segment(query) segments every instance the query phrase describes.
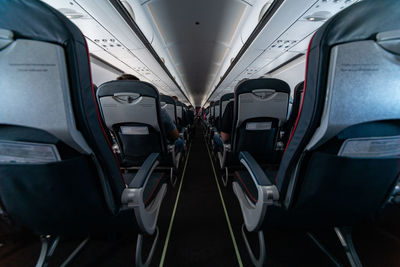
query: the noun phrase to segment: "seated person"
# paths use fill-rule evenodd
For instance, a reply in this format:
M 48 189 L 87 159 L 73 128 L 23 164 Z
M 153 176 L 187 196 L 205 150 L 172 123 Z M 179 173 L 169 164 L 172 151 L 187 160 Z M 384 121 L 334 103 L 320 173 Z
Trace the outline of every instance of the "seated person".
M 183 150 L 184 144 L 183 140 L 179 137 L 179 133 L 177 129 L 177 128 L 168 114 L 164 109 L 161 109 L 161 118 L 162 126 L 167 136 L 167 138 L 170 142 L 175 144 L 175 150 L 176 152 L 180 152 Z M 117 76 L 117 80 L 125 80 L 140 81 L 136 76 L 129 74 L 123 74 L 118 77 Z
M 228 143 L 230 140 L 230 136 L 232 131 L 233 117 L 234 102 L 230 101 L 227 105 L 221 119 L 221 130 L 220 135 L 214 135 L 213 139 L 214 141 L 214 150 L 221 150 L 224 143 Z

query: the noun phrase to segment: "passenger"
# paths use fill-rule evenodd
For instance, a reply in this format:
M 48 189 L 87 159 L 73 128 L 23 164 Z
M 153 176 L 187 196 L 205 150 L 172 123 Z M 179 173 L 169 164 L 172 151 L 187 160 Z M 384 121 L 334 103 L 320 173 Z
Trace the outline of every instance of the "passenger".
M 185 120 L 186 114 L 183 108 L 182 109 L 182 117 L 181 119 L 178 115 L 177 122 L 179 129 L 179 131 L 183 130 L 180 128 L 186 125 L 186 118 Z M 172 97 L 175 101 L 177 104 L 179 101 L 179 100 L 177 96 L 172 96 Z
M 190 132 L 191 137 L 195 138 L 195 113 L 194 109 L 192 105 L 190 105 L 187 112 L 187 116 L 188 122 L 190 125 L 191 126 L 189 130 Z
M 183 140 L 180 138 L 179 133 L 176 126 L 168 114 L 164 109 L 161 109 L 161 118 L 162 126 L 166 134 L 168 139 L 171 143 L 175 143 L 175 150 L 176 152 L 180 152 L 183 150 L 184 144 Z M 123 74 L 118 77 L 117 76 L 117 80 L 125 80 L 140 81 L 136 76 L 129 74 Z
M 230 136 L 232 131 L 233 117 L 234 102 L 230 101 L 227 105 L 224 112 L 220 123 L 221 127 L 220 135 L 214 135 L 213 139 L 214 141 L 214 151 L 218 151 L 222 149 L 224 143 L 228 143 L 230 140 Z

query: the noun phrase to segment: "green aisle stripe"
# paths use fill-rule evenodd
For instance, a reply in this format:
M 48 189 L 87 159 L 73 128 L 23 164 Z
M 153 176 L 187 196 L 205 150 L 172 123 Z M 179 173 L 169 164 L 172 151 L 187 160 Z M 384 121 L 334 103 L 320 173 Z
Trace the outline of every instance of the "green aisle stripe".
M 190 153 L 191 149 L 191 145 L 190 143 L 189 150 L 189 151 L 186 159 L 184 168 L 182 174 L 181 180 L 180 182 L 178 191 L 174 206 L 173 211 L 170 222 L 168 230 L 166 239 L 163 250 L 162 255 L 159 266 L 162 267 L 164 264 L 165 259 L 168 245 L 174 219 L 178 202 L 179 200 L 181 189 L 185 175 L 186 168 Z
M 224 200 L 219 184 L 215 169 L 211 155 L 208 147 L 206 142 L 205 140 L 205 144 L 207 148 L 208 153 L 212 166 L 214 174 L 215 179 L 219 193 L 223 208 L 228 226 L 232 240 L 235 251 L 237 257 L 238 263 L 240 267 L 243 267 L 243 265 L 238 247 L 236 241 L 231 225 L 227 210 L 225 204 Z

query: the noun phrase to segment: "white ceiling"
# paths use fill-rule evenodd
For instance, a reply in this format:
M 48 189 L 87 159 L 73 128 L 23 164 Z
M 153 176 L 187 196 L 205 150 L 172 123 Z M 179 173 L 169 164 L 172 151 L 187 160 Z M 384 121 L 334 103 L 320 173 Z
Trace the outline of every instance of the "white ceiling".
M 214 78 L 223 60 L 227 50 L 231 44 L 239 23 L 248 5 L 241 1 L 231 0 L 184 0 L 171 0 L 167 1 L 159 0 L 154 0 L 145 3 L 151 15 L 152 19 L 156 25 L 171 56 L 180 76 L 196 102 L 203 97 L 204 93 Z
M 185 87 L 193 99 L 196 105 L 200 105 L 202 100 L 210 89 L 215 80 L 220 79 L 217 75 L 224 63 L 234 57 L 253 30 L 257 24 L 260 12 L 265 5 L 270 4 L 272 0 L 170 0 L 140 0 L 142 8 L 153 28 L 156 36 L 162 42 L 162 48 L 168 55 Z M 134 12 L 139 11 L 135 0 L 126 0 L 133 8 Z M 140 28 L 144 27 L 140 18 L 135 20 Z
M 126 73 L 134 74 L 142 80 L 149 82 L 155 85 L 161 93 L 172 95 L 176 95 L 184 102 L 189 103 L 174 82 L 162 68 L 150 52 L 146 49 L 144 45 L 108 0 L 42 0 L 57 9 L 63 13 L 75 23 L 86 37 L 90 53 L 100 58 Z M 175 80 L 184 92 L 186 91 L 184 86 L 172 65 L 166 57 L 166 65 L 172 75 L 176 78 Z M 193 101 L 188 94 L 186 94 L 191 102 Z
M 203 106 L 207 100 L 214 101 L 218 99 L 224 94 L 232 92 L 239 81 L 245 78 L 257 78 L 264 75 L 293 58 L 306 53 L 310 39 L 314 33 L 326 20 L 322 21 L 310 21 L 305 18 L 314 15 L 321 11 L 328 11 L 328 18 L 345 8 L 358 1 L 356 0 L 285 0 L 260 33 L 251 44 L 237 63 L 222 82 L 216 81 L 213 85 L 207 96 L 202 100 Z M 220 70 L 219 76 L 223 75 L 230 65 Z M 212 92 L 216 87 L 216 91 Z
M 311 36 L 325 21 L 307 21 L 308 16 L 323 13 L 328 18 L 358 0 L 285 0 L 230 71 L 226 73 L 232 62 L 257 25 L 260 18 L 274 0 L 119 0 L 130 5 L 127 10 L 131 9 L 133 18 L 174 79 L 169 76 L 113 6 L 108 0 L 43 0 L 69 17 L 81 30 L 87 39 L 90 53 L 109 63 L 122 71 L 136 75 L 142 80 L 147 81 L 155 85 L 161 93 L 178 96 L 181 100 L 197 105 L 203 105 L 209 100 L 215 100 L 225 93 L 232 92 L 236 84 L 243 78 L 256 78 L 262 76 L 291 59 L 305 53 Z M 186 101 L 181 89 L 189 101 Z

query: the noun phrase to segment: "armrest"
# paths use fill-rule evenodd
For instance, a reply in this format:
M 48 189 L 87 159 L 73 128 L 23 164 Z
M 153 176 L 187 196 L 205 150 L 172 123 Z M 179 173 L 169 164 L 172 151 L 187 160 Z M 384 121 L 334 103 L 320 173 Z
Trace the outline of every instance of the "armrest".
M 152 235 L 154 233 L 160 208 L 167 189 L 167 185 L 163 184 L 160 189 L 155 198 L 152 202 L 150 209 L 146 208 L 143 199 L 143 192 L 148 180 L 152 173 L 154 169 L 158 166 L 159 162 L 159 153 L 151 153 L 147 158 L 136 175 L 135 176 L 129 186 L 123 190 L 121 198 L 121 203 L 123 204 L 123 208 L 128 209 L 134 209 L 135 217 L 138 226 L 141 232 Z
M 138 188 L 143 187 L 146 183 L 148 178 L 149 178 L 155 167 L 157 167 L 159 163 L 158 158 L 159 160 L 159 153 L 151 153 L 147 158 L 131 182 L 128 186 L 128 188 Z
M 279 192 L 276 186 L 270 180 L 249 152 L 239 152 L 239 157 L 240 161 L 246 168 L 250 174 L 255 185 L 256 185 L 258 193 L 258 201 L 254 204 L 250 203 L 246 195 L 237 182 L 233 182 L 233 190 L 239 201 L 244 220 L 244 223 L 248 231 L 254 231 L 259 230 L 263 223 L 266 212 L 268 207 L 274 205 L 278 205 L 279 197 Z
M 239 152 L 239 157 L 240 161 L 246 168 L 249 172 L 256 186 L 263 203 L 272 204 L 279 201 L 279 192 L 275 184 L 273 184 L 255 160 L 250 154 L 249 152 Z
M 231 145 L 229 144 L 225 144 L 224 142 L 223 147 L 223 153 L 221 158 L 220 159 L 220 166 L 221 168 L 225 168 L 226 163 L 228 155 L 231 151 Z
M 239 158 L 240 162 L 244 165 L 254 179 L 256 184 L 256 185 L 265 186 L 269 186 L 273 185 L 273 184 L 266 175 L 259 165 L 251 155 L 249 152 L 245 151 L 246 152 L 239 152 Z

